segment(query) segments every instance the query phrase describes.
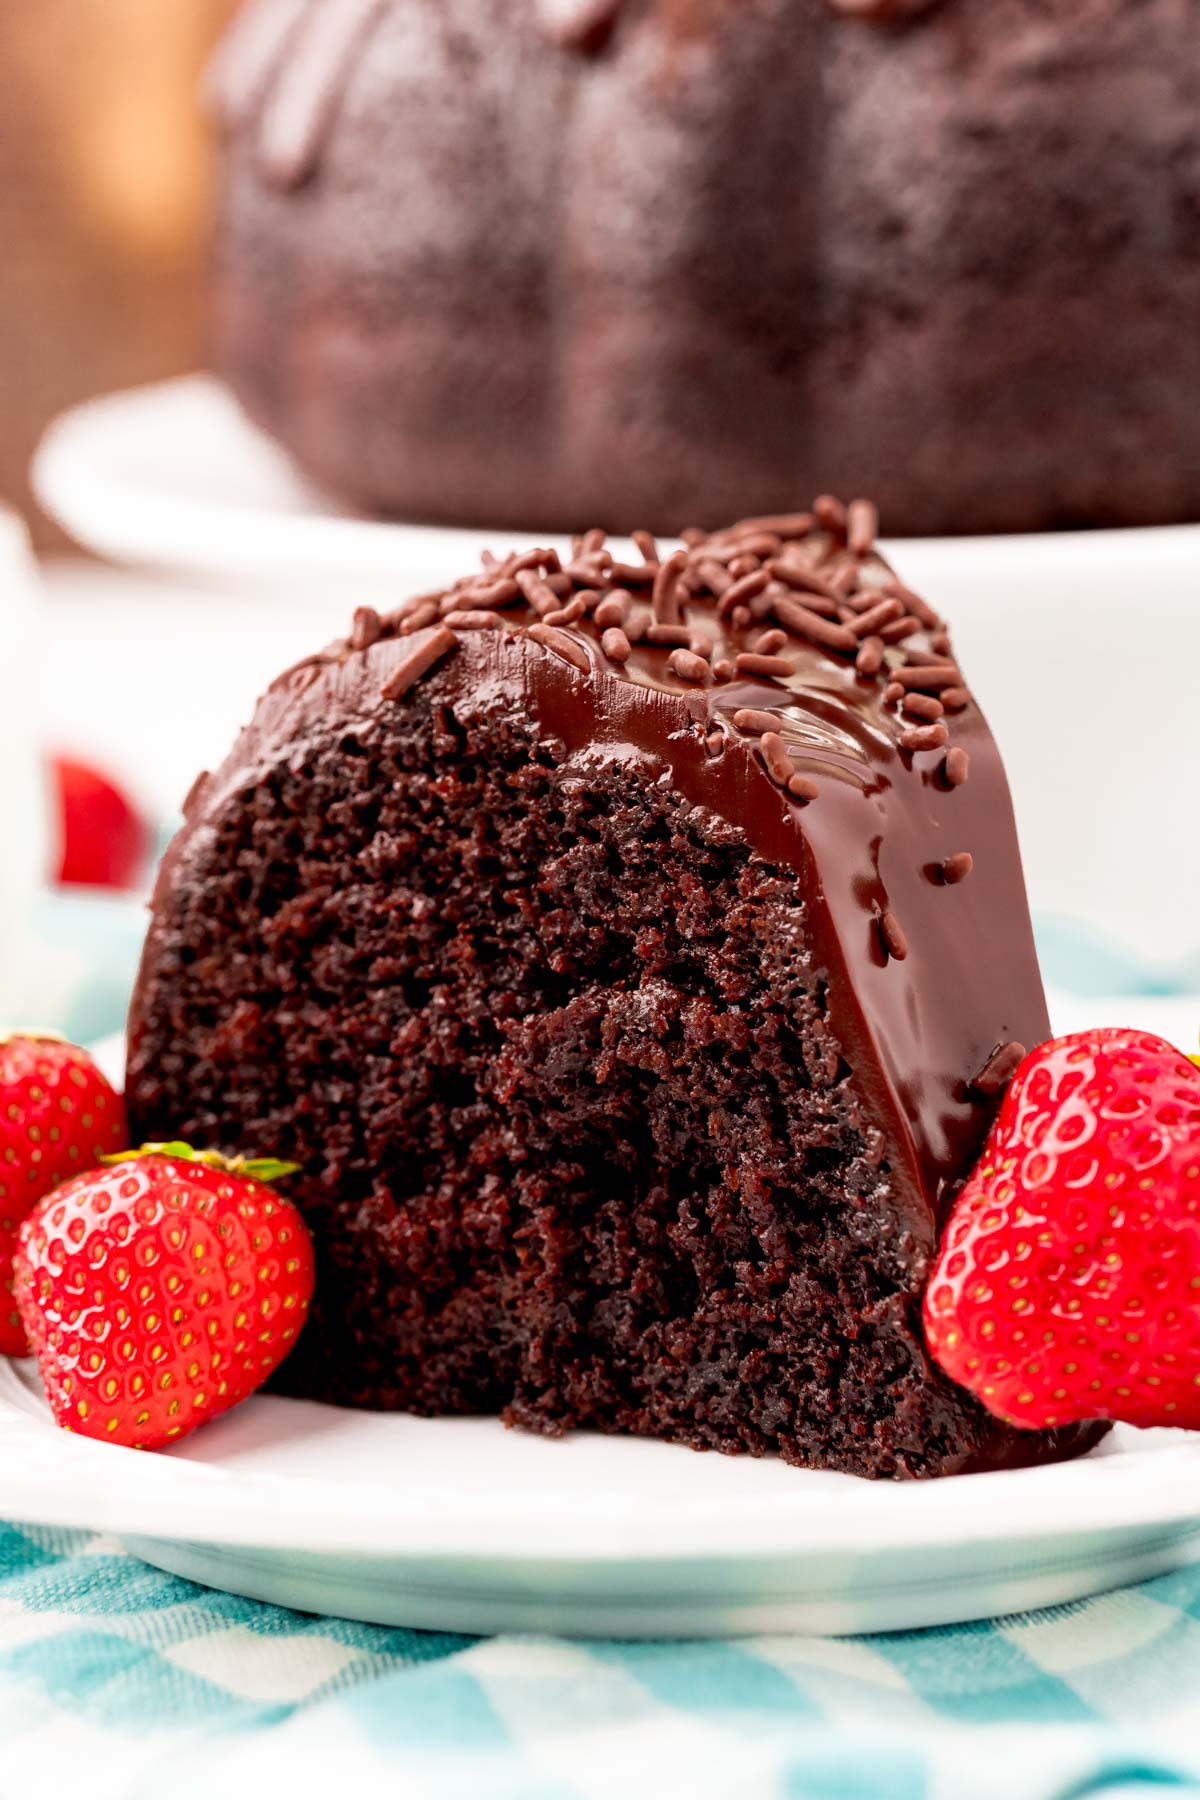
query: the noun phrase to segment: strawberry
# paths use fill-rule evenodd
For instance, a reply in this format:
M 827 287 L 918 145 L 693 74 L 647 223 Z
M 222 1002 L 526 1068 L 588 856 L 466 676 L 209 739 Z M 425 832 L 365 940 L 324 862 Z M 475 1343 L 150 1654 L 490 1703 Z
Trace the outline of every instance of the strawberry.
M 124 1104 L 87 1052 L 50 1035 L 16 1035 L 0 1041 L 0 1355 L 27 1355 L 25 1335 L 12 1300 L 12 1257 L 19 1225 L 36 1202 L 63 1181 L 95 1165 L 103 1155 L 121 1148 L 127 1141 Z
M 130 799 L 110 778 L 92 766 L 58 754 L 51 761 L 59 811 L 60 858 L 56 873 L 58 882 L 124 889 L 136 887 L 144 874 L 150 850 L 150 831 Z
M 55 1417 L 67 1429 L 135 1448 L 160 1448 L 240 1402 L 260 1386 L 288 1354 L 306 1317 L 314 1288 L 311 1238 L 297 1209 L 265 1183 L 294 1170 L 293 1164 L 233 1162 L 172 1143 L 130 1153 L 69 1183 L 41 1201 L 21 1229 L 15 1262 L 17 1299 Z
M 947 1372 L 999 1417 L 1021 1427 L 1045 1428 L 1094 1419 L 1200 1428 L 1200 1069 L 1155 1035 L 1103 1028 L 1052 1041 L 1026 1058 L 1009 1088 L 982 1157 L 954 1208 L 923 1306 L 931 1353 Z

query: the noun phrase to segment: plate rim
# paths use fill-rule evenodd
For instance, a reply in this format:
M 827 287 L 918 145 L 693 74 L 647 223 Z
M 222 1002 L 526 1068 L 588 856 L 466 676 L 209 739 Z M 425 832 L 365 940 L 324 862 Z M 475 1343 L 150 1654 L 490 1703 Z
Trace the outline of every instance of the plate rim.
M 1200 1521 L 1200 1437 L 1163 1447 L 1128 1450 L 1020 1471 L 997 1471 L 922 1482 L 873 1482 L 821 1473 L 821 1492 L 804 1489 L 806 1471 L 795 1469 L 795 1494 L 778 1492 L 751 1507 L 718 1493 L 683 1510 L 625 1487 L 581 1510 L 577 1490 L 544 1484 L 537 1495 L 506 1496 L 483 1486 L 467 1495 L 417 1476 L 410 1485 L 347 1482 L 345 1468 L 330 1480 L 249 1472 L 191 1459 L 180 1450 L 152 1456 L 59 1431 L 10 1361 L 0 1359 L 0 1492 L 6 1513 L 45 1524 L 106 1530 L 117 1535 L 339 1554 L 457 1558 L 485 1554 L 489 1563 L 672 1563 L 733 1557 L 741 1561 L 912 1553 L 938 1548 L 1104 1538 Z M 315 1405 L 269 1398 L 272 1405 Z
M 203 370 L 94 397 L 65 410 L 49 425 L 33 458 L 32 481 L 40 505 L 80 543 L 116 560 L 158 568 L 253 579 L 326 577 L 333 572 L 395 580 L 452 534 L 464 545 L 473 538 L 481 548 L 500 540 L 520 548 L 562 538 L 564 534 L 376 519 L 341 512 L 291 466 L 286 454 L 245 417 L 227 384 Z M 182 406 L 226 407 L 232 426 L 253 439 L 296 486 L 296 498 L 309 497 L 313 510 L 259 509 L 180 493 L 136 492 L 100 451 L 111 428 L 128 429 L 129 416 Z M 998 574 L 1027 567 L 1031 556 L 1080 578 L 1091 564 L 1111 574 L 1114 558 L 1144 579 L 1146 554 L 1183 552 L 1194 557 L 1200 546 L 1200 522 L 1187 524 L 903 540 L 905 553 L 944 560 L 981 553 Z

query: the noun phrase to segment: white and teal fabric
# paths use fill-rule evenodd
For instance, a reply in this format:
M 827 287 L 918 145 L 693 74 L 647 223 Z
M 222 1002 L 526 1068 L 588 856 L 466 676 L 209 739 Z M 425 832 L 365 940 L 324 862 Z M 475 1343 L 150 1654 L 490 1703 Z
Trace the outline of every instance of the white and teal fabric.
M 1063 1800 L 1200 1794 L 1200 1570 L 1188 1570 L 1112 1596 L 994 1623 L 850 1640 L 762 1638 L 732 1643 L 573 1643 L 537 1638 L 474 1640 L 313 1618 L 211 1592 L 138 1564 L 107 1539 L 11 1526 L 0 1530 L 0 1796 L 86 1795 L 88 1800 L 208 1800 L 225 1794 L 485 1800 L 611 1800 L 615 1796 L 775 1797 L 779 1800 Z

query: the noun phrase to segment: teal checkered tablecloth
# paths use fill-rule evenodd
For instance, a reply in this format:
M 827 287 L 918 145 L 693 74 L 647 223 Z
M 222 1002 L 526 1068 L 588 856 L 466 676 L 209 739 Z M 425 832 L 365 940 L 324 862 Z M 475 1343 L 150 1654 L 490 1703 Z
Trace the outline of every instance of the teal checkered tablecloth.
M 979 1625 L 850 1640 L 762 1638 L 731 1643 L 585 1643 L 522 1637 L 475 1640 L 305 1616 L 212 1592 L 149 1568 L 98 1536 L 0 1524 L 0 1800 L 54 1793 L 89 1800 L 202 1800 L 227 1794 L 485 1800 L 611 1800 L 611 1796 L 766 1796 L 787 1800 L 1072 1800 L 1200 1792 L 1200 1567 L 1092 1601 Z M 62 897 L 45 903 L 33 961 L 37 1002 L 21 1014 L 87 1039 L 117 1029 L 142 929 L 142 913 L 125 903 Z M 1075 994 L 1165 991 L 1073 931 L 1043 926 L 1043 959 Z
M 98 1800 L 197 1800 L 238 1793 L 418 1796 L 470 1800 L 610 1800 L 610 1796 L 777 1796 L 779 1800 L 1050 1800 L 1200 1792 L 1200 1568 L 1092 1601 L 980 1625 L 849 1640 L 770 1637 L 731 1643 L 574 1643 L 527 1637 L 484 1640 L 372 1627 L 306 1616 L 213 1593 L 133 1561 L 113 1542 L 84 1534 L 0 1527 L 0 1797 L 12 1800 L 49 1792 Z

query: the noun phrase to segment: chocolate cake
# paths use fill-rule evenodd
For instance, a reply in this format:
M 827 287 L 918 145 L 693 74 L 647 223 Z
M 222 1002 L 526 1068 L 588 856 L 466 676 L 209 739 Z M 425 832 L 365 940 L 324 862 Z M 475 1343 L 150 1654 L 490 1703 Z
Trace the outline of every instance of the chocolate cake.
M 874 507 L 822 498 L 810 514 L 751 520 L 668 553 L 646 532 L 625 552 L 592 530 L 570 550 L 514 554 L 384 617 L 360 608 L 350 636 L 280 677 L 222 769 L 198 781 L 161 874 L 129 1027 L 128 1104 L 135 1134 L 283 1156 L 303 1166 L 292 1187 L 317 1240 L 315 1311 L 282 1377 L 294 1394 L 429 1414 L 490 1413 L 549 1434 L 580 1425 L 878 1476 L 922 1476 L 1075 1454 L 1095 1432 L 1021 1433 L 994 1421 L 929 1363 L 919 1305 L 942 1221 L 983 1140 L 1008 1074 L 1048 1031 L 1004 770 L 938 617 L 878 556 Z
M 213 80 L 224 145 L 216 255 L 216 362 L 252 415 L 318 480 L 356 507 L 406 517 L 540 529 L 713 526 L 745 512 L 787 508 L 821 484 L 874 493 L 895 532 L 961 532 L 1163 522 L 1200 517 L 1200 67 L 1195 6 L 1175 0 L 733 0 L 256 0 L 238 23 Z

